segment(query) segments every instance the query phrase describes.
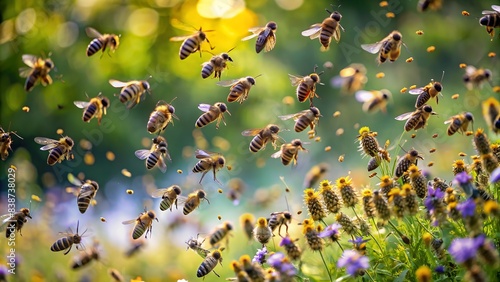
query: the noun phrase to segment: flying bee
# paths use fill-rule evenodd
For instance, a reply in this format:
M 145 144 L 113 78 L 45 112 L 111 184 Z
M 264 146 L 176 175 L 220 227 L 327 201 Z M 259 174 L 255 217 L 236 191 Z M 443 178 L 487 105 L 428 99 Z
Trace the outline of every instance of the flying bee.
M 22 228 L 27 221 L 27 217 L 28 218 L 32 219 L 29 208 L 21 208 L 20 210 L 14 213 L 10 213 L 0 216 L 1 225 L 0 226 L 0 230 L 3 230 L 5 227 L 6 234 L 6 238 L 8 238 L 17 231 L 18 232 L 22 235 L 22 231 L 21 233 Z
M 297 132 L 301 132 L 307 128 L 309 126 L 313 132 L 314 130 L 315 132 L 315 128 L 319 121 L 319 117 L 321 117 L 321 114 L 318 108 L 314 107 L 310 107 L 312 108 L 293 114 L 286 115 L 278 117 L 283 120 L 289 120 L 287 119 L 293 118 L 295 122 L 294 130 Z
M 418 108 L 413 112 L 408 112 L 396 117 L 395 119 L 398 120 L 407 120 L 404 127 L 405 131 L 409 131 L 413 129 L 417 130 L 421 128 L 425 128 L 427 121 L 431 115 L 438 115 L 433 110 L 431 106 L 427 105 L 423 105 L 422 107 Z
M 418 4 L 417 5 L 417 9 L 421 12 L 427 11 L 430 7 L 431 10 L 437 10 L 441 8 L 442 4 L 442 0 L 419 0 Z
M 154 134 L 156 133 L 161 134 L 161 132 L 165 130 L 169 123 L 173 123 L 173 118 L 178 119 L 175 113 L 175 108 L 170 104 L 162 100 L 158 101 L 154 110 L 150 115 L 147 125 L 147 129 L 150 134 Z
M 95 181 L 88 179 L 85 182 L 75 177 L 71 174 L 68 174 L 68 180 L 74 185 L 78 187 L 75 189 L 77 198 L 77 204 L 80 212 L 83 214 L 85 213 L 91 203 L 93 202 L 99 188 L 99 184 Z
M 474 118 L 471 112 L 465 112 L 460 114 L 451 117 L 451 118 L 444 122 L 444 124 L 449 124 L 447 131 L 448 136 L 450 136 L 454 134 L 458 131 L 458 132 L 463 133 L 467 131 L 469 124 L 469 123 L 473 123 Z
M 257 37 L 255 47 L 256 53 L 260 53 L 263 49 L 267 52 L 271 51 L 275 47 L 276 39 L 277 23 L 273 21 L 269 21 L 265 27 L 256 27 L 249 29 L 249 32 L 252 32 L 253 34 L 246 37 L 241 40 L 244 41 Z
M 388 89 L 378 90 L 370 91 L 360 90 L 355 93 L 355 97 L 357 101 L 363 103 L 362 108 L 364 112 L 371 113 L 378 112 L 376 111 L 380 110 L 384 113 L 388 112 L 386 111 L 387 102 L 392 98 L 392 94 Z
M 399 159 L 397 163 L 395 172 L 395 176 L 399 178 L 400 177 L 407 171 L 412 164 L 417 165 L 418 158 L 419 159 L 424 160 L 424 159 L 419 153 L 419 152 L 414 149 L 412 149 Z
M 110 79 L 109 82 L 113 87 L 118 88 L 122 88 L 119 95 L 119 99 L 121 103 L 126 104 L 128 109 L 132 108 L 140 102 L 143 95 L 146 91 L 149 93 L 151 92 L 150 88 L 150 84 L 145 80 L 140 81 L 136 80 L 132 81 L 124 82 L 112 79 Z
M 103 115 L 106 115 L 106 111 L 110 106 L 110 100 L 106 97 L 102 96 L 100 92 L 97 97 L 91 98 L 89 102 L 81 101 L 74 101 L 74 105 L 84 110 L 82 118 L 83 122 L 89 122 L 92 118 L 96 117 L 100 126 L 101 120 Z
M 209 242 L 212 246 L 213 247 L 223 240 L 225 237 L 226 239 L 226 246 L 228 243 L 228 239 L 230 231 L 234 229 L 231 223 L 227 221 L 225 221 L 225 222 L 218 226 L 213 230 L 209 236 Z
M 105 51 L 109 45 L 108 55 L 110 51 L 113 52 L 118 48 L 119 44 L 119 36 L 112 34 L 102 34 L 93 28 L 87 26 L 86 32 L 89 37 L 94 38 L 90 43 L 87 48 L 86 53 L 88 57 L 92 56 L 100 50 L 102 50 L 103 55 Z
M 195 126 L 199 128 L 203 127 L 215 121 L 216 121 L 216 129 L 218 129 L 221 120 L 226 126 L 224 115 L 225 111 L 230 115 L 231 115 L 225 103 L 218 102 L 213 105 L 205 104 L 199 104 L 198 108 L 204 112 L 196 121 Z
M 11 146 L 12 142 L 12 138 L 11 138 L 10 134 L 13 134 L 22 140 L 23 138 L 19 136 L 16 132 L 12 131 L 5 131 L 0 125 L 0 156 L 3 161 L 5 161 L 9 155 L 9 150 L 13 151 L 12 150 Z
M 209 253 L 199 267 L 197 271 L 197 277 L 203 277 L 210 273 L 216 267 L 218 262 L 220 262 L 222 266 L 222 258 L 221 254 L 219 250 L 214 250 L 213 252 Z M 214 275 L 215 273 L 217 277 L 221 277 L 215 272 L 214 270 Z
M 32 90 L 39 80 L 43 86 L 51 85 L 53 81 L 49 74 L 50 71 L 56 67 L 50 58 L 44 59 L 34 56 L 35 55 L 24 54 L 22 57 L 22 61 L 29 67 L 23 67 L 19 69 L 19 73 L 21 77 L 26 78 L 24 89 L 28 92 Z
M 300 103 L 305 102 L 308 98 L 310 101 L 310 105 L 312 108 L 312 101 L 314 97 L 320 97 L 316 93 L 316 84 L 325 85 L 320 82 L 320 75 L 324 72 L 316 73 L 317 66 L 315 66 L 313 71 L 310 75 L 304 76 L 299 76 L 288 74 L 289 78 L 291 82 L 292 86 L 296 87 L 296 96 Z
M 304 182 L 303 187 L 308 188 L 313 187 L 319 180 L 324 178 L 324 176 L 328 170 L 330 166 L 326 163 L 319 163 L 321 164 L 314 165 L 306 174 L 304 178 Z
M 463 80 L 468 90 L 472 90 L 476 88 L 482 89 L 483 84 L 486 82 L 491 83 L 492 75 L 492 74 L 491 70 L 482 68 L 476 69 L 474 66 L 468 65 L 465 70 L 465 73 L 463 77 Z
M 288 234 L 288 224 L 291 223 L 292 218 L 292 214 L 291 213 L 287 211 L 282 211 L 284 212 L 275 212 L 271 213 L 269 218 L 267 219 L 268 223 L 268 225 L 274 233 L 277 227 L 278 229 L 278 233 L 281 237 L 281 227 L 284 225 L 286 229 L 286 234 Z
M 301 34 L 312 39 L 319 38 L 320 43 L 322 44 L 321 51 L 328 51 L 332 38 L 333 37 L 337 43 L 340 41 L 341 34 L 340 33 L 340 29 L 344 30 L 340 23 L 342 16 L 338 11 L 331 12 L 327 9 L 324 10 L 331 15 L 322 21 L 324 22 L 311 25 L 310 28 L 302 32 Z
M 67 250 L 63 255 L 67 255 L 71 249 L 73 245 L 77 245 L 77 250 L 79 244 L 81 247 L 82 239 L 82 238 L 86 231 L 85 231 L 80 235 L 78 234 L 79 228 L 79 222 L 78 220 L 77 225 L 76 233 L 72 233 L 71 228 L 69 233 L 60 233 L 65 235 L 66 237 L 61 238 L 56 241 L 51 247 L 51 251 L 56 252 Z
M 250 143 L 249 148 L 250 151 L 255 153 L 262 149 L 264 149 L 267 143 L 270 142 L 276 150 L 277 143 L 279 138 L 278 133 L 280 129 L 277 125 L 273 124 L 268 124 L 265 128 L 259 129 L 252 129 L 244 130 L 242 133 L 243 136 L 255 136 Z
M 157 165 L 161 172 L 165 173 L 167 168 L 164 158 L 171 160 L 170 156 L 168 152 L 168 148 L 167 142 L 165 138 L 161 136 L 157 136 L 151 140 L 153 140 L 152 146 L 150 150 L 144 149 L 139 150 L 135 151 L 135 156 L 141 160 L 146 160 L 146 169 L 152 169 Z
M 485 120 L 488 125 L 492 130 L 494 132 L 497 134 L 500 132 L 500 102 L 493 97 L 491 97 L 482 102 L 482 108 L 483 116 Z
M 304 143 L 299 139 L 294 139 L 289 143 L 283 144 L 280 149 L 280 150 L 276 152 L 271 155 L 272 158 L 280 158 L 281 156 L 281 161 L 284 166 L 288 165 L 292 162 L 293 167 L 297 164 L 298 152 L 301 151 L 307 151 L 303 146 Z
M 484 16 L 480 18 L 479 22 L 481 26 L 486 26 L 486 30 L 488 34 L 492 37 L 494 36 L 494 28 L 499 27 L 500 27 L 500 6 L 498 5 L 493 5 L 490 7 L 494 10 L 492 11 L 485 10 L 481 12 Z
M 207 249 L 202 248 L 202 245 L 205 240 L 206 239 L 200 240 L 198 239 L 199 233 L 196 238 L 191 238 L 186 242 L 184 242 L 188 245 L 187 249 L 191 249 L 194 251 L 203 258 L 206 258 L 210 251 L 206 250 Z
M 47 164 L 52 166 L 57 163 L 61 163 L 64 159 L 69 160 L 74 158 L 72 151 L 74 145 L 74 141 L 68 136 L 64 136 L 58 140 L 42 137 L 37 137 L 33 140 L 37 143 L 44 146 L 39 149 L 45 151 L 50 150 L 47 160 Z
M 395 30 L 386 37 L 380 41 L 372 44 L 362 44 L 361 47 L 366 51 L 373 54 L 380 53 L 377 60 L 379 64 L 384 63 L 388 57 L 390 61 L 393 62 L 399 58 L 401 50 L 401 45 L 403 45 L 402 38 L 402 34 L 398 31 Z
M 128 257 L 130 257 L 139 252 L 145 245 L 145 241 L 143 240 L 137 240 L 133 242 L 131 247 L 127 249 L 126 253 L 125 251 L 125 256 Z
M 151 237 L 153 220 L 156 220 L 158 223 L 158 220 L 153 210 L 151 210 L 147 211 L 146 208 L 143 213 L 141 213 L 136 219 L 126 220 L 128 221 L 123 221 L 122 224 L 126 225 L 130 224 L 135 223 L 135 225 L 132 234 L 132 238 L 135 240 L 142 236 L 145 232 L 145 237 L 147 240 L 148 232 Z
M 183 36 L 178 36 L 170 38 L 170 41 L 183 41 L 180 48 L 179 52 L 179 56 L 181 60 L 186 59 L 189 55 L 198 51 L 200 52 L 200 58 L 201 56 L 201 45 L 204 40 L 209 44 L 212 51 L 214 49 L 206 36 L 205 32 L 210 32 L 213 30 L 208 30 L 203 33 L 201 26 L 200 29 L 195 33 L 191 35 Z
M 188 215 L 190 213 L 200 205 L 201 201 L 201 200 L 205 200 L 210 204 L 209 200 L 206 197 L 206 192 L 200 189 L 191 193 L 187 196 L 187 198 L 182 197 L 182 202 L 184 202 L 183 213 L 184 215 Z
M 340 87 L 344 93 L 348 93 L 350 94 L 362 89 L 368 80 L 366 76 L 366 69 L 364 65 L 360 64 L 352 64 L 347 67 L 341 70 L 338 76 L 332 78 L 331 83 L 334 87 Z
M 409 93 L 413 95 L 419 95 L 416 100 L 415 107 L 415 108 L 419 108 L 425 104 L 432 98 L 436 98 L 436 104 L 438 104 L 438 99 L 439 95 L 442 95 L 441 92 L 443 89 L 441 82 L 435 82 L 434 80 L 430 80 L 432 81 L 427 85 L 423 87 L 412 89 L 409 90 Z M 444 77 L 444 73 L 443 71 L 443 75 Z
M 222 185 L 216 178 L 216 172 L 222 168 L 223 168 L 226 162 L 224 157 L 221 154 L 217 153 L 208 152 L 200 149 L 195 150 L 195 157 L 199 160 L 193 168 L 192 171 L 195 173 L 202 173 L 200 181 L 199 180 L 200 185 L 205 175 L 211 170 L 213 171 L 214 181 Z
M 252 86 L 255 85 L 255 79 L 261 75 L 254 77 L 249 76 L 238 79 L 218 82 L 217 85 L 225 87 L 230 87 L 230 92 L 227 98 L 227 102 L 239 102 L 241 105 L 248 97 L 249 92 Z
M 98 261 L 99 260 L 101 256 L 98 247 L 99 244 L 95 241 L 93 246 L 89 251 L 85 250 L 81 252 L 81 254 L 75 257 L 74 258 L 72 263 L 71 264 L 71 268 L 75 270 L 87 265 L 94 260 Z
M 232 178 L 228 181 L 227 185 L 229 189 L 227 193 L 227 197 L 235 206 L 239 204 L 240 203 L 240 199 L 243 193 L 246 188 L 246 186 L 242 179 L 238 178 Z
M 209 61 L 202 64 L 202 68 L 201 75 L 203 79 L 205 79 L 209 77 L 214 73 L 214 78 L 219 78 L 220 81 L 222 71 L 226 69 L 228 67 L 227 64 L 228 61 L 233 62 L 232 58 L 230 57 L 228 53 L 220 53 L 222 54 L 212 56 L 212 57 Z M 232 49 L 228 51 L 229 53 Z
M 180 187 L 177 185 L 173 185 L 167 188 L 155 190 L 151 195 L 154 198 L 162 198 L 162 200 L 160 204 L 160 210 L 163 211 L 170 209 L 171 212 L 172 210 L 174 203 L 177 210 L 178 195 L 179 196 L 180 195 L 182 191 Z

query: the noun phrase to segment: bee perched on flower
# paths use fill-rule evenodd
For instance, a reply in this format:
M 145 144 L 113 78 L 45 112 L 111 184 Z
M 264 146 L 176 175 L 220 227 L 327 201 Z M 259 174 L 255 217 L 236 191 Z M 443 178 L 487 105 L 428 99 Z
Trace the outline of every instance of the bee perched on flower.
M 312 251 L 322 251 L 324 246 L 324 243 L 318 232 L 314 227 L 314 223 L 310 222 L 310 223 L 303 222 L 303 233 L 306 237 L 307 242 Z

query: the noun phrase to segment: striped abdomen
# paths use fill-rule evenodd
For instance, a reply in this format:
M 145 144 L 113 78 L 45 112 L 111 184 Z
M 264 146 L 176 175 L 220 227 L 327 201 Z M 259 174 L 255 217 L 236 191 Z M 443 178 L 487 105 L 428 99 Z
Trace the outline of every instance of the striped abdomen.
M 218 114 L 215 113 L 211 111 L 208 111 L 200 116 L 196 122 L 196 127 L 198 127 L 200 128 L 205 126 L 209 124 L 210 123 L 215 121 L 218 115 Z
M 98 185 L 96 181 L 91 181 L 91 182 L 83 184 L 81 188 L 80 192 L 77 198 L 77 202 L 79 210 L 82 214 L 85 213 L 88 208 L 88 207 L 95 195 L 98 189 Z
M 203 79 L 210 77 L 211 75 L 214 71 L 214 67 L 212 63 L 206 63 L 205 65 L 204 63 L 201 73 L 202 78 L 205 78 Z
M 188 38 L 183 42 L 180 49 L 179 54 L 181 60 L 185 59 L 191 54 L 199 50 L 201 41 L 196 40 L 199 38 L 195 36 Z
M 87 49 L 86 53 L 89 57 L 93 55 L 103 48 L 104 44 L 101 40 L 100 38 L 96 38 L 92 40 L 88 46 Z
M 96 103 L 90 103 L 86 109 L 83 114 L 82 119 L 85 122 L 89 122 L 95 115 L 98 109 L 98 105 L 94 104 Z
M 156 163 L 157 164 L 160 157 L 159 152 L 157 151 L 155 151 L 150 154 L 149 155 L 146 161 L 146 165 L 147 169 L 151 169 L 155 167 Z
M 328 48 L 331 42 L 331 38 L 333 35 L 334 30 L 335 30 L 338 23 L 333 19 L 331 18 L 327 18 L 322 22 L 321 27 L 320 38 L 319 38 L 322 45 L 326 48 Z
M 258 133 L 252 140 L 249 146 L 249 150 L 253 152 L 257 152 L 262 149 L 262 148 L 265 144 L 265 142 L 261 135 L 259 134 Z
M 294 148 L 287 149 L 283 151 L 281 156 L 282 164 L 286 166 L 286 165 L 290 164 L 290 162 L 296 158 L 298 152 L 298 148 L 294 147 Z
M 160 204 L 160 210 L 163 211 L 164 211 L 170 208 L 172 205 L 177 199 L 174 200 L 168 197 L 164 197 Z
M 62 146 L 58 146 L 58 147 L 53 148 L 50 152 L 48 156 L 47 163 L 48 164 L 52 166 L 58 162 L 61 162 L 64 158 L 65 153 L 66 155 L 66 147 Z
M 218 260 L 214 257 L 210 255 L 206 257 L 206 258 L 199 267 L 197 271 L 197 277 L 201 277 L 205 276 L 211 272 L 214 269 L 218 262 Z
M 51 246 L 51 251 L 56 252 L 62 251 L 68 249 L 65 253 L 66 255 L 70 251 L 73 244 L 80 244 L 81 240 L 80 236 L 76 234 L 76 235 L 65 237 L 58 240 Z
M 130 84 L 132 85 L 127 86 L 124 88 L 122 90 L 119 97 L 120 101 L 120 102 L 125 103 L 130 100 L 134 99 L 139 95 L 140 95 L 142 91 L 139 85 L 135 84 Z
M 239 101 L 241 104 L 247 98 L 247 94 L 245 92 L 245 88 L 240 82 L 233 87 L 232 88 L 229 95 L 228 95 L 227 100 L 228 102 L 232 102 Z
M 313 127 L 312 123 L 311 121 L 307 115 L 302 115 L 296 122 L 294 128 L 295 131 L 297 132 L 301 132 L 311 125 L 312 129 Z
M 307 84 L 303 82 L 299 84 L 296 91 L 297 97 L 300 103 L 301 102 L 305 102 L 309 97 L 310 96 L 313 89 Z

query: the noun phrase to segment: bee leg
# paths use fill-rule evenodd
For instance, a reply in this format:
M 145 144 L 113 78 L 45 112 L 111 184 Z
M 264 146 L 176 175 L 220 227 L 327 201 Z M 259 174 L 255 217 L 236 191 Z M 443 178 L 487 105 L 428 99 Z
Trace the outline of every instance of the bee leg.
M 220 275 L 216 272 L 214 271 L 216 270 L 213 270 L 214 274 L 218 277 L 220 278 Z
M 221 186 L 223 186 L 221 182 L 216 178 L 216 172 L 214 167 L 213 171 L 214 181 L 215 181 Z
M 205 173 L 204 171 L 199 182 L 200 185 L 204 177 L 207 173 L 209 171 L 205 171 Z
M 70 252 L 71 248 L 72 250 L 72 245 L 70 245 L 70 246 L 66 252 L 63 254 L 66 255 Z

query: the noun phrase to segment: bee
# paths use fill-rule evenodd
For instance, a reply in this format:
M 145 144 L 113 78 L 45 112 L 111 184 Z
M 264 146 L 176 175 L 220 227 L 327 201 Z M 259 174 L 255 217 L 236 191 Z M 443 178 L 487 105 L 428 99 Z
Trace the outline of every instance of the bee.
M 274 233 L 277 227 L 278 229 L 278 233 L 281 237 L 281 227 L 284 225 L 286 229 L 286 234 L 288 234 L 288 224 L 291 223 L 292 218 L 292 214 L 291 213 L 287 211 L 282 211 L 284 212 L 275 212 L 271 213 L 269 218 L 267 219 L 268 223 L 268 225 Z
M 113 87 L 118 88 L 122 88 L 119 95 L 120 103 L 127 104 L 127 108 L 130 109 L 132 108 L 140 102 L 143 95 L 146 91 L 150 94 L 150 84 L 145 80 L 140 81 L 136 80 L 132 81 L 124 82 L 112 79 L 110 79 L 109 82 Z
M 482 68 L 476 69 L 474 66 L 468 65 L 465 70 L 465 75 L 463 76 L 463 80 L 466 85 L 467 90 L 472 90 L 476 88 L 482 89 L 483 84 L 486 82 L 490 83 L 492 78 L 492 74 L 491 70 Z
M 356 101 L 363 103 L 362 108 L 364 112 L 372 113 L 376 112 L 380 110 L 386 114 L 386 107 L 387 103 L 392 96 L 392 94 L 388 89 L 378 90 L 370 91 L 360 90 L 355 93 Z
M 10 134 L 13 134 L 22 140 L 23 138 L 19 136 L 16 132 L 12 131 L 5 131 L 0 125 L 0 156 L 3 161 L 5 161 L 9 155 L 9 150 L 13 151 L 12 150 L 11 146 L 12 142 L 12 138 L 11 138 Z
M 150 150 L 144 149 L 139 150 L 135 151 L 135 156 L 141 160 L 146 160 L 146 169 L 152 169 L 157 165 L 161 172 L 165 173 L 167 167 L 164 158 L 171 160 L 170 156 L 167 149 L 168 145 L 165 138 L 161 136 L 157 136 L 151 140 L 153 140 L 152 146 Z
M 200 189 L 200 190 L 195 191 L 187 196 L 187 198 L 182 197 L 181 199 L 184 203 L 183 212 L 184 215 L 188 215 L 190 213 L 200 205 L 201 201 L 201 200 L 205 200 L 210 204 L 209 200 L 206 197 L 206 192 Z
M 125 281 L 125 280 L 122 275 L 118 270 L 114 269 L 108 269 L 108 273 L 113 279 L 113 281 L 117 282 L 121 282 Z
M 340 41 L 341 34 L 340 33 L 340 29 L 344 30 L 340 23 L 342 16 L 338 11 L 331 12 L 327 9 L 324 10 L 331 15 L 328 18 L 324 19 L 322 23 L 313 24 L 310 28 L 306 30 L 301 33 L 303 36 L 310 37 L 310 39 L 314 39 L 319 37 L 319 40 L 322 45 L 321 51 L 328 51 L 332 38 L 333 37 L 337 43 Z
M 458 132 L 463 133 L 467 131 L 469 123 L 473 123 L 474 118 L 471 112 L 465 112 L 460 114 L 451 117 L 451 118 L 444 122 L 444 124 L 449 124 L 447 131 L 448 136 L 450 136 L 454 134 L 458 131 Z
M 221 120 L 226 126 L 224 116 L 225 111 L 230 115 L 231 115 L 225 103 L 218 102 L 213 105 L 205 104 L 199 104 L 198 109 L 204 112 L 197 120 L 194 127 L 200 128 L 205 126 L 212 122 L 216 121 L 216 129 L 218 129 Z
M 71 174 L 68 174 L 68 180 L 73 184 L 77 186 L 77 190 L 76 194 L 77 198 L 77 203 L 80 213 L 84 214 L 94 199 L 99 189 L 99 184 L 95 181 L 88 179 L 84 182 L 75 177 Z
M 419 95 L 416 100 L 415 107 L 415 108 L 419 108 L 425 104 L 432 98 L 436 98 L 436 104 L 438 104 L 438 95 L 440 95 L 443 88 L 442 84 L 440 82 L 436 82 L 432 80 L 431 81 L 428 85 L 427 85 L 423 87 L 409 90 L 409 93 L 413 95 Z M 443 75 L 444 77 L 444 73 L 443 71 Z
M 71 268 L 75 270 L 87 265 L 94 260 L 96 260 L 96 261 L 100 259 L 100 253 L 98 249 L 98 245 L 99 245 L 96 241 L 91 249 L 88 251 L 82 251 L 80 255 L 74 257 L 73 261 L 71 264 Z
M 310 188 L 314 186 L 319 180 L 324 178 L 325 173 L 328 171 L 329 167 L 330 166 L 326 163 L 319 163 L 321 164 L 314 165 L 306 174 L 304 178 L 304 182 L 303 186 L 306 188 Z
M 408 112 L 396 117 L 395 119 L 398 120 L 407 120 L 404 127 L 405 131 L 409 131 L 413 129 L 417 130 L 421 128 L 425 128 L 427 121 L 431 115 L 438 115 L 433 110 L 431 106 L 427 105 L 423 105 L 422 107 L 418 108 L 413 112 Z
M 218 82 L 217 85 L 225 87 L 230 87 L 230 92 L 227 98 L 227 102 L 239 102 L 241 105 L 248 97 L 249 92 L 252 86 L 255 85 L 255 79 L 261 75 L 259 75 L 254 78 L 254 77 L 249 76 L 238 79 Z
M 191 35 L 183 36 L 178 36 L 170 38 L 170 41 L 183 41 L 180 48 L 179 52 L 179 56 L 181 60 L 186 59 L 189 55 L 198 51 L 200 52 L 200 58 L 201 56 L 201 45 L 204 40 L 208 42 L 212 51 L 214 49 L 206 36 L 205 32 L 209 32 L 213 30 L 208 30 L 203 32 L 201 26 L 200 29 L 195 33 Z
M 74 145 L 74 141 L 68 136 L 63 136 L 58 140 L 42 137 L 37 137 L 33 140 L 37 143 L 44 146 L 39 149 L 45 151 L 50 150 L 47 160 L 47 164 L 52 166 L 57 163 L 61 163 L 64 159 L 69 160 L 74 158 L 72 151 Z
M 106 111 L 110 106 L 110 101 L 106 96 L 102 96 L 100 92 L 97 97 L 92 98 L 89 102 L 81 101 L 74 101 L 74 105 L 79 108 L 84 109 L 82 120 L 89 123 L 92 118 L 96 117 L 100 126 L 101 120 L 103 115 L 106 115 Z
M 273 146 L 276 149 L 278 138 L 279 138 L 278 133 L 280 129 L 277 125 L 273 124 L 268 124 L 265 128 L 259 129 L 252 129 L 244 130 L 242 133 L 243 136 L 255 136 L 250 143 L 249 148 L 250 151 L 255 153 L 265 148 L 266 144 L 270 141 Z
M 199 267 L 197 271 L 197 277 L 203 277 L 210 273 L 216 267 L 217 263 L 221 263 L 222 266 L 222 258 L 221 254 L 219 250 L 214 250 L 213 252 L 209 253 Z M 214 270 L 214 274 L 218 277 L 220 277 L 220 275 L 218 275 Z
M 171 212 L 172 210 L 174 203 L 177 210 L 178 195 L 179 196 L 180 195 L 182 191 L 179 185 L 173 185 L 171 186 L 163 189 L 159 189 L 153 192 L 151 195 L 154 198 L 162 198 L 162 200 L 160 204 L 160 210 L 163 211 L 170 209 Z
M 491 97 L 482 102 L 482 108 L 483 116 L 486 122 L 491 129 L 492 129 L 497 135 L 500 130 L 500 102 L 493 97 Z
M 338 76 L 334 77 L 331 81 L 331 84 L 335 87 L 342 87 L 342 92 L 350 94 L 362 89 L 368 80 L 366 76 L 366 71 L 367 71 L 365 66 L 361 64 L 352 64 L 347 67 L 341 70 Z
M 27 217 L 28 218 L 32 219 L 29 208 L 21 208 L 20 210 L 14 213 L 10 213 L 0 216 L 1 225 L 0 226 L 0 230 L 3 230 L 5 227 L 6 234 L 6 238 L 8 238 L 17 231 L 18 232 L 22 235 L 21 229 L 27 221 Z
M 252 32 L 253 34 L 246 37 L 241 40 L 244 41 L 257 37 L 255 47 L 256 53 L 260 53 L 263 49 L 267 52 L 271 51 L 275 47 L 276 39 L 277 23 L 273 21 L 269 21 L 265 27 L 256 27 L 249 29 L 249 32 Z
M 227 184 L 229 188 L 229 190 L 227 194 L 227 197 L 235 206 L 239 204 L 241 196 L 245 189 L 245 184 L 242 179 L 238 178 L 231 178 Z
M 40 81 L 43 86 L 51 85 L 53 81 L 49 74 L 50 71 L 56 67 L 50 58 L 44 59 L 34 56 L 35 55 L 24 54 L 22 57 L 22 61 L 29 67 L 23 67 L 19 69 L 19 73 L 22 78 L 26 77 L 26 81 L 24 87 L 24 89 L 28 92 L 32 90 L 37 82 Z
M 228 242 L 228 237 L 231 230 L 233 230 L 233 226 L 230 222 L 226 221 L 220 225 L 215 228 L 209 236 L 209 242 L 212 246 L 216 245 L 220 242 L 226 237 L 226 246 Z
M 253 230 L 253 234 L 255 239 L 264 246 L 266 244 L 269 242 L 272 236 L 272 230 L 269 226 L 267 221 L 265 217 L 260 217 L 258 220 L 256 225 Z
M 441 8 L 442 4 L 442 0 L 419 0 L 418 4 L 417 5 L 417 9 L 421 12 L 427 11 L 430 7 L 431 10 L 437 10 Z
M 384 63 L 388 57 L 390 61 L 393 62 L 399 58 L 401 50 L 401 45 L 403 45 L 402 38 L 402 34 L 398 31 L 395 30 L 386 37 L 380 41 L 372 44 L 362 44 L 361 47 L 366 51 L 373 54 L 380 53 L 377 60 L 379 64 Z
M 240 216 L 240 224 L 245 234 L 249 240 L 251 240 L 253 236 L 253 231 L 255 224 L 255 218 L 252 214 L 248 213 L 245 213 Z
M 126 225 L 130 224 L 135 223 L 134 230 L 133 228 L 132 238 L 135 240 L 142 236 L 145 232 L 145 236 L 146 240 L 149 232 L 151 237 L 153 220 L 156 220 L 158 223 L 158 220 L 153 210 L 151 210 L 147 211 L 146 208 L 143 213 L 141 213 L 136 219 L 126 220 L 128 221 L 123 221 L 122 224 Z
M 61 233 L 67 236 L 66 237 L 61 238 L 56 241 L 51 247 L 51 251 L 56 252 L 67 250 L 63 255 L 67 255 L 71 249 L 73 245 L 77 245 L 77 250 L 79 244 L 81 247 L 82 239 L 82 238 L 86 231 L 85 231 L 80 235 L 78 234 L 79 230 L 79 222 L 78 220 L 77 225 L 76 233 L 72 233 L 71 228 L 69 233 Z
M 418 159 L 424 160 L 424 158 L 420 155 L 418 151 L 414 149 L 412 149 L 399 159 L 397 163 L 395 172 L 395 176 L 399 178 L 400 177 L 407 171 L 412 164 L 417 165 Z
M 315 97 L 320 97 L 316 93 L 316 84 L 325 85 L 320 82 L 320 75 L 324 72 L 316 73 L 316 65 L 313 71 L 310 75 L 304 76 L 288 75 L 291 82 L 292 86 L 297 87 L 296 91 L 296 95 L 299 102 L 304 102 L 309 98 L 311 107 L 312 107 L 312 99 Z
M 222 185 L 216 178 L 216 172 L 222 168 L 223 168 L 226 162 L 224 157 L 221 154 L 217 153 L 208 152 L 200 149 L 195 150 L 195 157 L 199 160 L 192 170 L 195 173 L 203 173 L 200 179 L 200 185 L 205 175 L 211 170 L 213 171 L 214 181 Z
M 161 134 L 161 132 L 165 130 L 169 123 L 173 123 L 173 118 L 178 119 L 175 113 L 175 108 L 170 104 L 162 100 L 158 101 L 154 110 L 150 115 L 147 125 L 147 129 L 150 134 L 154 134 L 156 133 Z
M 498 5 L 493 5 L 490 7 L 494 10 L 492 11 L 485 10 L 481 12 L 484 16 L 480 18 L 479 22 L 481 26 L 486 26 L 486 30 L 488 34 L 492 37 L 494 36 L 494 28 L 499 27 L 500 27 L 500 6 Z
M 293 118 L 295 122 L 295 124 L 294 128 L 295 132 L 301 132 L 307 128 L 309 126 L 313 132 L 314 131 L 316 126 L 319 121 L 319 117 L 321 117 L 321 113 L 320 113 L 319 109 L 313 106 L 306 110 L 293 114 L 292 114 L 281 116 L 278 117 L 283 120 L 287 120 L 291 118 Z
M 289 165 L 292 161 L 292 165 L 295 166 L 297 163 L 298 152 L 301 151 L 307 151 L 303 146 L 304 143 L 299 139 L 294 139 L 289 143 L 283 144 L 280 149 L 280 150 L 276 152 L 271 155 L 272 158 L 280 158 L 281 156 L 281 161 L 284 166 Z
M 214 73 L 214 78 L 219 78 L 220 81 L 222 71 L 227 68 L 227 61 L 233 62 L 232 58 L 227 54 L 229 53 L 220 53 L 222 54 L 212 56 L 212 57 L 209 61 L 202 64 L 202 68 L 201 75 L 203 79 L 205 79 L 209 77 Z
M 145 245 L 145 241 L 143 240 L 136 240 L 138 241 L 134 241 L 131 247 L 125 252 L 125 256 L 128 257 L 130 257 L 139 252 Z
M 113 52 L 118 48 L 119 44 L 119 36 L 112 34 L 102 34 L 93 28 L 87 26 L 86 32 L 89 37 L 94 38 L 87 47 L 86 54 L 89 57 L 93 55 L 102 49 L 102 55 L 109 45 L 108 55 L 110 51 Z
M 194 251 L 203 258 L 206 258 L 210 251 L 206 250 L 207 249 L 202 248 L 202 245 L 205 240 L 204 238 L 201 242 L 198 238 L 199 237 L 199 233 L 196 238 L 191 238 L 186 242 L 184 242 L 188 245 L 187 249 L 191 249 Z

